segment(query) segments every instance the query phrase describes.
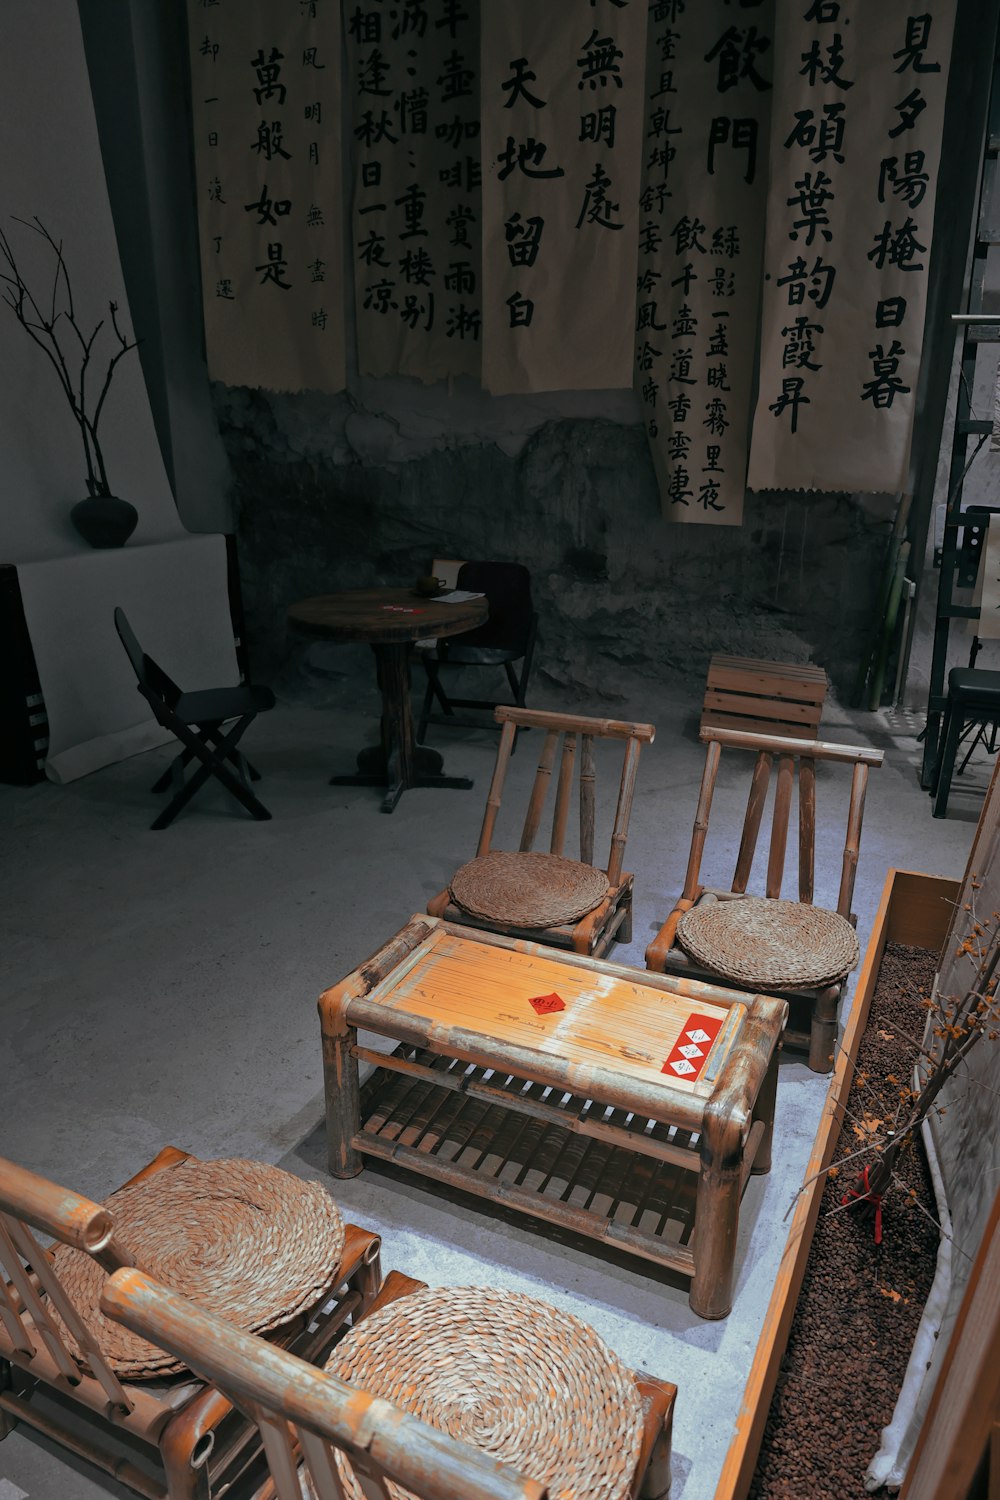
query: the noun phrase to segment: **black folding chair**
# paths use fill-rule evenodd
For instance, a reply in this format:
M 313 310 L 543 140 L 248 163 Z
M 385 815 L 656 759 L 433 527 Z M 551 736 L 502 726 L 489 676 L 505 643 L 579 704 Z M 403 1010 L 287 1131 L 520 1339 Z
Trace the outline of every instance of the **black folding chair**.
M 490 613 L 486 624 L 455 637 L 440 640 L 419 652 L 428 680 L 419 719 L 418 739 L 423 742 L 428 724 L 496 728 L 494 721 L 454 713 L 457 707 L 492 711 L 501 700 L 451 697 L 445 689 L 441 668 L 503 666 L 513 697 L 512 706 L 524 707 L 536 636 L 537 616 L 533 610 L 529 569 L 518 563 L 472 561 L 463 563 L 457 575 L 456 588 L 486 594 Z M 436 701 L 441 712 L 431 712 Z M 514 670 L 520 661 L 520 673 Z
M 159 793 L 172 786 L 175 796 L 150 826 L 154 831 L 166 828 L 212 774 L 258 821 L 271 819 L 271 814 L 250 790 L 249 780 L 259 780 L 261 776 L 236 747 L 256 715 L 275 706 L 274 694 L 269 688 L 247 684 L 184 693 L 141 647 L 122 608 L 115 607 L 114 623 L 138 679 L 138 690 L 148 702 L 158 723 L 175 735 L 184 747 L 151 789 Z M 186 781 L 184 769 L 194 759 L 201 763 Z

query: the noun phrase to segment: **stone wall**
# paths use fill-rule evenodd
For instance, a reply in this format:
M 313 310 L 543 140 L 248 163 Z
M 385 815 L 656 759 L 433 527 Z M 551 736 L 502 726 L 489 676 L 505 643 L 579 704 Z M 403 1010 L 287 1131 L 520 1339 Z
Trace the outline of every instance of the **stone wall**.
M 749 495 L 741 529 L 666 524 L 644 435 L 627 392 L 539 398 L 515 406 L 474 391 L 452 393 L 401 382 L 360 382 L 361 397 L 289 396 L 216 387 L 216 413 L 231 461 L 248 627 L 255 670 L 281 673 L 299 688 L 356 684 L 367 653 L 296 641 L 285 625 L 285 607 L 296 598 L 346 587 L 409 582 L 437 556 L 523 560 L 531 569 L 540 625 L 535 679 L 582 701 L 633 699 L 643 682 L 703 677 L 711 651 L 818 661 L 846 694 L 869 633 L 891 503 L 887 497 Z

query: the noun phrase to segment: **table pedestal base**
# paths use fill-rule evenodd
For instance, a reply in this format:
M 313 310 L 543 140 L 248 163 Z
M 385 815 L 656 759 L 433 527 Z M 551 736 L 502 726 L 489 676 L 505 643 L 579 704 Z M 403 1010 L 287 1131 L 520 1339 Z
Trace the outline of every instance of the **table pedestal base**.
M 384 813 L 391 813 L 407 788 L 440 787 L 454 789 L 470 789 L 474 784 L 471 778 L 442 775 L 443 758 L 438 751 L 414 742 L 410 698 L 409 661 L 413 645 L 407 642 L 373 645 L 383 703 L 380 744 L 362 749 L 357 756 L 358 772 L 331 776 L 330 785 L 383 786 L 387 789 L 380 808 Z
M 358 772 L 334 775 L 330 779 L 330 785 L 382 786 L 387 788 L 381 807 L 382 812 L 392 812 L 407 787 L 441 787 L 453 789 L 471 789 L 474 783 L 471 778 L 442 775 L 443 758 L 438 752 L 428 747 L 417 745 L 412 746 L 411 773 L 405 781 L 401 777 L 397 757 L 395 769 L 387 762 L 381 745 L 364 748 L 357 756 Z

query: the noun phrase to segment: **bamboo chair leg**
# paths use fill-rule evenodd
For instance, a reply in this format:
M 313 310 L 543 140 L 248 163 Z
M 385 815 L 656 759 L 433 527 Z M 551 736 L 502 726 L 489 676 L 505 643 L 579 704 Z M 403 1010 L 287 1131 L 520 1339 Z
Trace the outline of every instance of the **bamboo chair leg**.
M 828 1073 L 833 1071 L 837 1032 L 839 1001 L 843 992 L 843 983 L 826 986 L 817 992 L 811 1020 L 808 1059 L 809 1070 L 819 1073 Z
M 172 1427 L 169 1423 L 160 1438 L 159 1448 L 167 1483 L 167 1500 L 210 1500 L 211 1492 L 207 1462 L 214 1443 L 214 1434 L 207 1433 L 197 1438 L 192 1448 L 190 1434 L 186 1434 L 180 1443 L 175 1439 Z
M 624 914 L 617 930 L 617 941 L 625 945 L 632 941 L 633 933 L 633 919 L 632 898 L 631 891 L 623 900 L 622 905 L 624 909 Z
M 7 1437 L 17 1426 L 17 1418 L 12 1414 L 0 1406 L 0 1441 Z M 0 1359 L 0 1394 L 13 1390 L 12 1367 L 8 1361 Z

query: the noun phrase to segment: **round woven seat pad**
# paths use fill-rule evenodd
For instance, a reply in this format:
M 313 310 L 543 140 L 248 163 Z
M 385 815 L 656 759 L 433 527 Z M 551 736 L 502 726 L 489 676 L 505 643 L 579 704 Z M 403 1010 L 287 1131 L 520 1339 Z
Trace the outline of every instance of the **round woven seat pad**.
M 531 1296 L 480 1287 L 432 1288 L 403 1297 L 358 1323 L 335 1348 L 326 1369 L 546 1485 L 552 1497 L 611 1500 L 626 1496 L 638 1462 L 642 1436 L 641 1402 L 630 1372 L 587 1324 Z M 352 1500 L 363 1500 L 362 1492 L 338 1455 L 340 1471 Z M 409 1493 L 390 1484 L 395 1498 Z
M 266 1164 L 239 1159 L 191 1160 L 162 1170 L 111 1195 L 104 1204 L 112 1214 L 115 1236 L 143 1271 L 244 1330 L 263 1334 L 313 1307 L 334 1282 L 343 1253 L 345 1233 L 341 1212 L 323 1187 Z M 115 1372 L 130 1379 L 153 1378 L 185 1369 L 183 1363 L 102 1314 L 98 1303 L 107 1274 L 88 1254 L 60 1245 L 55 1252 L 55 1272 Z
M 455 902 L 471 915 L 524 927 L 548 927 L 576 921 L 592 910 L 606 897 L 609 888 L 606 873 L 592 866 L 548 853 L 492 851 L 463 865 L 453 877 L 450 889 Z
M 838 914 L 815 906 L 783 900 L 747 897 L 723 901 L 701 901 L 681 917 L 677 930 L 678 941 L 689 955 L 722 977 L 760 989 L 820 986 L 841 979 L 857 965 L 861 951 L 852 924 Z

